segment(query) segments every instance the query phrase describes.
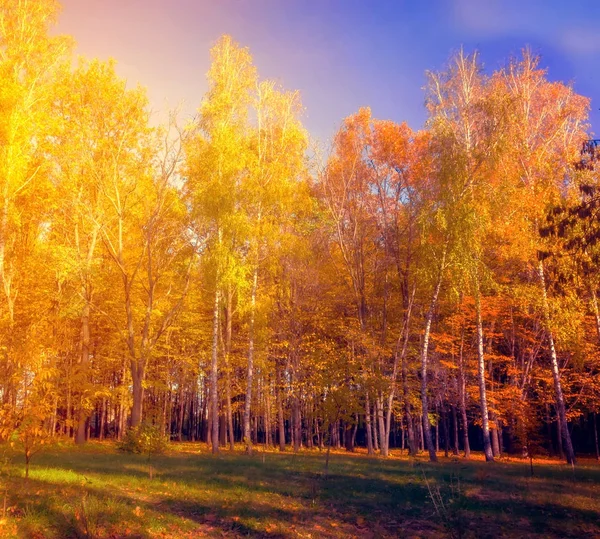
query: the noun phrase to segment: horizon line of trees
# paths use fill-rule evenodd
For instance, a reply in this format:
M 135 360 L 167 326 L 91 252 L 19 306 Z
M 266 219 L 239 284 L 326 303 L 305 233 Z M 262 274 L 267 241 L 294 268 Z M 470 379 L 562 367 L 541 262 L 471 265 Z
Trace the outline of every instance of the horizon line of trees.
M 259 77 L 248 50 L 225 35 L 212 47 L 208 87 L 195 117 L 183 126 L 173 112 L 164 126 L 152 127 L 145 89 L 127 87 L 111 61 L 72 59 L 72 39 L 48 34 L 61 8 L 56 0 L 0 0 L 0 438 L 19 441 L 31 450 L 61 435 L 83 444 L 89 437 L 122 439 L 127 430 L 149 423 L 169 438 L 206 441 L 214 451 L 241 442 L 249 453 L 256 444 L 301 447 L 363 447 L 387 457 L 392 446 L 416 454 L 424 449 L 434 461 L 440 449 L 469 457 L 472 449 L 482 449 L 488 462 L 506 451 L 525 455 L 556 454 L 575 465 L 577 452 L 599 455 L 597 414 L 600 406 L 599 218 L 600 204 L 598 152 L 588 130 L 589 100 L 561 82 L 550 82 L 529 50 L 494 73 L 485 73 L 476 54 L 457 53 L 442 72 L 429 72 L 425 100 L 429 117 L 423 130 L 373 118 L 367 107 L 344 119 L 328 151 L 313 146 L 303 125 L 301 95 Z

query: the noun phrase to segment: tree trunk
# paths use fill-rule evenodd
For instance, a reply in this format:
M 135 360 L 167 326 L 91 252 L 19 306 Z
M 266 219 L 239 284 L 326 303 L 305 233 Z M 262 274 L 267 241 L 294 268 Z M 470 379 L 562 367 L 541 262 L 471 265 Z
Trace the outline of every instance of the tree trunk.
M 410 406 L 407 401 L 408 391 L 406 376 L 407 376 L 405 363 L 408 344 L 410 333 L 410 322 L 416 287 L 414 287 L 412 295 L 409 300 L 404 299 L 408 304 L 405 310 L 403 328 L 404 337 L 402 347 L 400 354 L 398 353 L 398 349 L 402 335 L 398 339 L 394 355 L 394 360 L 391 378 L 391 386 L 387 404 L 385 428 L 386 438 L 386 446 L 389 453 L 389 440 L 391 425 L 393 402 L 395 395 L 398 370 L 399 362 L 401 366 L 403 385 L 403 393 L 405 400 L 405 412 L 407 415 L 407 424 L 410 413 Z M 413 437 L 413 449 L 414 447 L 414 435 Z M 412 418 L 409 422 L 412 423 Z
M 88 289 L 84 287 L 83 292 L 85 303 L 82 311 L 81 320 L 81 352 L 79 365 L 80 373 L 84 377 L 87 383 L 87 373 L 89 364 L 90 344 L 90 337 L 89 322 L 90 312 L 89 293 Z M 78 421 L 75 439 L 75 444 L 83 444 L 86 440 L 86 421 L 89 415 L 86 411 L 84 401 L 85 384 L 84 382 L 79 404 L 78 417 Z
M 365 413 L 366 433 L 367 443 L 368 455 L 373 455 L 374 453 L 372 433 L 371 420 L 371 407 L 370 403 L 369 394 L 367 390 L 365 397 Z
M 213 322 L 210 379 L 210 388 L 211 418 L 212 422 L 211 427 L 211 447 L 213 455 L 219 453 L 219 431 L 218 408 L 218 348 L 219 326 L 220 294 L 220 289 L 217 278 L 213 311 Z
M 404 357 L 401 364 L 403 396 L 405 417 L 406 419 L 406 432 L 409 456 L 416 456 L 417 452 L 417 446 L 415 436 L 414 425 L 411 411 L 410 394 L 408 383 L 408 377 L 406 363 L 406 358 Z
M 558 414 L 560 421 L 560 428 L 567 462 L 573 465 L 576 463 L 576 459 L 568 427 L 566 415 L 566 410 L 561 382 L 561 378 L 550 320 L 550 313 L 545 281 L 543 262 L 540 260 L 538 267 L 540 282 L 542 288 L 543 310 L 545 325 L 550 351 L 552 371 L 554 383 L 556 405 Z
M 103 397 L 102 402 L 100 416 L 100 427 L 99 438 L 101 441 L 104 440 L 105 434 L 106 417 L 107 411 L 107 401 L 106 397 Z
M 439 408 L 436 404 L 436 413 L 435 434 L 435 443 L 436 453 L 439 452 L 439 429 L 440 417 Z
M 500 456 L 499 432 L 498 421 L 495 413 L 491 413 L 491 418 L 494 424 L 494 427 L 490 429 L 493 456 L 496 457 Z
M 354 450 L 354 446 L 352 444 L 352 434 L 353 424 L 348 421 L 347 420 L 344 424 L 344 443 L 346 451 L 351 452 L 355 451 Z
M 137 361 L 131 360 L 131 368 L 133 392 L 133 399 L 131 415 L 131 427 L 134 428 L 141 425 L 144 390 L 143 386 L 144 370 L 143 364 L 141 360 Z
M 470 459 L 470 446 L 468 434 L 468 420 L 466 408 L 466 383 L 464 369 L 464 328 L 461 337 L 461 341 L 459 353 L 459 381 L 460 409 L 463 428 L 463 442 L 464 456 L 466 459 Z
M 246 397 L 244 409 L 243 439 L 246 446 L 246 453 L 252 454 L 252 446 L 250 426 L 250 416 L 251 410 L 252 390 L 254 366 L 254 333 L 257 289 L 258 283 L 258 263 L 254 269 L 252 286 L 250 312 L 249 329 L 248 365 L 247 366 L 247 378 Z
M 449 454 L 450 439 L 449 430 L 450 430 L 449 423 L 450 423 L 448 415 L 448 411 L 446 407 L 442 407 L 442 413 L 444 432 L 444 449 L 445 457 L 448 458 Z
M 225 336 L 225 347 L 224 354 L 226 365 L 226 404 L 227 424 L 230 450 L 234 452 L 235 446 L 235 442 L 233 424 L 232 403 L 231 386 L 232 386 L 231 379 L 230 353 L 231 349 L 232 331 L 233 305 L 233 291 L 230 285 L 227 291 L 226 319 Z
M 478 379 L 480 399 L 480 407 L 482 419 L 482 424 L 484 451 L 486 461 L 493 461 L 494 459 L 491 443 L 489 424 L 489 419 L 487 401 L 485 377 L 485 362 L 481 304 L 481 294 L 479 284 L 479 279 L 476 268 L 475 284 L 476 329 L 478 361 Z
M 379 451 L 379 440 L 377 424 L 376 418 L 376 414 L 375 407 L 376 409 L 376 404 L 374 404 L 373 409 L 374 407 L 373 414 L 373 418 L 370 418 L 372 429 L 373 440 L 374 448 L 375 451 Z
M 592 308 L 595 316 L 596 328 L 598 339 L 600 342 L 600 311 L 598 305 L 597 297 L 596 292 L 594 288 L 591 289 Z
M 557 413 L 557 442 L 559 454 L 560 459 L 565 459 L 564 445 L 563 444 L 562 429 L 560 417 Z
M 271 394 L 270 390 L 271 386 L 270 380 L 264 393 L 265 395 L 265 412 L 264 416 L 265 428 L 265 445 L 270 448 L 272 447 L 272 431 L 271 426 L 272 422 L 271 417 Z
M 445 268 L 446 248 L 444 248 L 438 276 L 429 309 L 426 316 L 426 321 L 421 354 L 421 389 L 422 417 L 424 441 L 429 452 L 429 457 L 431 462 L 437 462 L 437 456 L 433 445 L 431 433 L 431 426 L 428 413 L 427 376 L 428 360 L 428 354 L 431 326 L 437 302 Z
M 388 444 L 389 440 L 389 436 L 384 419 L 383 401 L 383 395 L 379 391 L 377 401 L 377 417 L 379 430 L 380 444 L 380 452 L 383 457 L 388 457 L 389 453 L 389 449 Z
M 293 446 L 294 452 L 297 452 L 300 448 L 302 444 L 301 427 L 301 421 L 300 404 L 299 399 L 295 394 L 292 398 L 292 418 L 293 440 Z
M 67 377 L 67 387 L 66 410 L 66 419 L 64 427 L 64 433 L 69 439 L 72 434 L 72 367 L 72 361 L 69 357 L 69 363 Z
M 56 434 L 57 417 L 58 413 L 58 396 L 55 396 L 53 410 L 51 425 L 51 437 L 54 438 Z
M 283 391 L 281 379 L 280 365 L 278 361 L 276 363 L 276 399 L 278 426 L 278 431 L 279 451 L 285 451 L 285 423 L 283 413 Z
M 454 455 L 459 455 L 459 430 L 457 410 L 455 405 L 451 406 L 452 411 L 453 433 L 453 446 L 452 450 Z
M 178 411 L 177 422 L 178 429 L 177 432 L 177 439 L 180 443 L 183 439 L 183 426 L 184 422 L 185 402 L 183 394 L 183 389 L 180 387 L 178 394 L 178 403 L 179 407 Z

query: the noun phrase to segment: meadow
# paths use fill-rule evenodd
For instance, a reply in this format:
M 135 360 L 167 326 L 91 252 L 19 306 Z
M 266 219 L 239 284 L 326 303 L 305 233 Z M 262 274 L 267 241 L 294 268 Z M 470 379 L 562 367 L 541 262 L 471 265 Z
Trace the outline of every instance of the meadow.
M 47 450 L 32 461 L 29 479 L 25 479 L 21 457 L 5 446 L 2 474 L 0 537 L 39 538 L 122 538 L 249 537 L 253 538 L 430 537 L 476 538 L 523 537 L 565 538 L 570 537 L 600 537 L 600 464 L 584 460 L 575 468 L 551 460 L 533 461 L 533 476 L 529 461 L 506 459 L 486 464 L 478 454 L 471 460 L 441 457 L 438 463 L 398 456 L 387 459 L 369 458 L 363 454 L 331 453 L 326 471 L 326 454 L 306 451 L 295 454 L 257 450 L 251 457 L 240 452 L 211 455 L 204 444 L 172 444 L 168 453 L 151 457 L 120 452 L 112 443 L 90 443 L 82 448 L 69 444 Z

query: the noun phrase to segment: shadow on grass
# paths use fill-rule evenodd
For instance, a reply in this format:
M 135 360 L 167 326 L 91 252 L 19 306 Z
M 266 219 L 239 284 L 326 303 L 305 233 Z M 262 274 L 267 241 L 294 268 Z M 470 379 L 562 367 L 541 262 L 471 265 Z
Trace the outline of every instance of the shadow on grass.
M 67 500 L 97 500 L 96 525 L 118 530 L 117 536 L 144 539 L 151 537 L 148 524 L 143 520 L 165 518 L 165 529 L 181 527 L 207 535 L 280 538 L 295 537 L 299 531 L 313 530 L 314 537 L 396 537 L 405 535 L 483 537 L 538 535 L 544 537 L 578 537 L 600 535 L 600 504 L 592 497 L 599 494 L 600 468 L 572 469 L 553 466 L 538 466 L 534 478 L 530 481 L 528 465 L 458 461 L 432 464 L 337 456 L 332 458 L 328 478 L 323 478 L 323 456 L 278 454 L 256 455 L 171 455 L 154 458 L 151 462 L 159 475 L 153 480 L 148 479 L 145 457 L 115 453 L 72 452 L 42 455 L 34 467 L 28 490 L 44 492 L 59 488 L 60 480 L 43 479 L 42 469 L 46 467 L 73 474 L 63 487 L 64 493 L 35 499 L 20 498 L 20 502 L 36 508 L 42 520 L 52 527 L 56 537 L 88 537 L 81 514 L 77 517 L 77 503 Z M 430 488 L 437 489 L 451 510 L 461 518 L 445 518 L 431 503 Z M 560 504 L 560 496 L 578 495 L 589 498 L 591 508 L 578 508 Z M 462 486 L 462 497 L 455 503 L 450 500 L 449 484 L 458 480 Z M 26 537 L 36 537 L 34 528 L 23 518 L 21 528 Z M 333 523 L 331 530 L 322 528 L 328 523 Z M 123 526 L 130 526 L 128 534 Z

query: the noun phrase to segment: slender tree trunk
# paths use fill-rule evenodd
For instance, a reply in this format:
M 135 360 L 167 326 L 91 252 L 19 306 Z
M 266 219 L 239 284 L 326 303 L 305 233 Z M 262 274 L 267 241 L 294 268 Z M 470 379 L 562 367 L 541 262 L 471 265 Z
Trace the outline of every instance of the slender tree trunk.
M 373 408 L 373 418 L 370 418 L 372 429 L 373 440 L 374 448 L 375 451 L 379 451 L 379 440 L 377 424 L 376 417 L 376 403 L 374 403 Z
M 399 344 L 402 336 L 398 339 L 394 355 L 394 360 L 391 378 L 391 386 L 387 404 L 385 429 L 386 437 L 386 445 L 389 450 L 389 438 L 391 426 L 393 403 L 395 395 L 399 362 L 401 366 L 403 385 L 403 393 L 405 401 L 405 412 L 407 415 L 407 424 L 410 413 L 410 407 L 407 397 L 408 397 L 407 376 L 405 363 L 406 359 L 406 355 L 410 333 L 410 322 L 414 297 L 416 290 L 414 286 L 412 296 L 408 301 L 408 305 L 405 311 L 404 318 L 403 331 L 404 335 L 401 353 L 399 355 L 398 350 Z M 414 447 L 414 435 L 413 437 L 413 449 Z M 412 418 L 409 422 L 412 423 Z
M 566 409 L 561 382 L 561 378 L 550 320 L 550 313 L 545 281 L 543 262 L 540 260 L 538 267 L 540 282 L 542 288 L 543 310 L 545 325 L 550 351 L 552 371 L 555 391 L 555 397 L 558 415 L 560 419 L 560 428 L 565 450 L 567 463 L 574 465 L 576 462 L 576 458 L 568 426 L 566 415 Z
M 164 391 L 163 394 L 162 403 L 162 407 L 161 428 L 160 432 L 163 437 L 166 435 L 166 430 L 167 408 L 167 399 L 168 391 Z
M 54 438 L 56 434 L 57 417 L 58 413 L 58 396 L 59 395 L 55 396 L 53 410 L 51 425 L 51 437 Z
M 598 305 L 597 297 L 596 292 L 594 287 L 591 291 L 592 302 L 592 306 L 595 317 L 597 335 L 600 343 L 600 311 Z M 597 414 L 595 411 L 592 416 L 593 418 L 594 433 L 596 456 L 597 460 L 600 460 L 600 455 L 598 439 L 597 422 Z
M 131 360 L 131 368 L 133 392 L 133 400 L 131 416 L 131 427 L 134 428 L 141 424 L 144 392 L 143 384 L 144 374 L 144 362 L 141 360 Z
M 366 433 L 367 443 L 368 455 L 373 455 L 374 453 L 372 433 L 371 418 L 371 407 L 370 402 L 369 393 L 367 390 L 365 397 L 365 413 Z
M 406 358 L 402 358 L 401 370 L 402 372 L 402 382 L 403 396 L 404 410 L 406 421 L 406 432 L 409 456 L 416 456 L 417 452 L 417 445 L 415 435 L 414 425 L 412 416 L 410 400 L 410 394 L 408 382 L 408 376 L 406 364 Z
M 499 432 L 498 421 L 495 413 L 491 413 L 491 418 L 495 426 L 490 429 L 493 456 L 496 457 L 500 456 Z
M 317 438 L 318 446 L 319 450 L 322 450 L 323 446 L 323 436 L 321 432 L 319 421 L 319 417 L 315 417 L 315 430 Z
M 69 359 L 69 363 L 67 377 L 67 387 L 66 410 L 66 419 L 64 427 L 64 434 L 70 439 L 72 431 L 71 429 L 72 419 L 72 370 L 71 359 Z
M 485 377 L 485 361 L 483 332 L 481 306 L 481 294 L 479 284 L 479 278 L 477 274 L 476 269 L 475 284 L 476 327 L 478 362 L 478 378 L 480 398 L 480 407 L 482 419 L 482 424 L 484 451 L 486 461 L 493 461 L 494 459 L 491 443 L 489 424 Z
M 285 449 L 285 423 L 283 413 L 283 390 L 279 360 L 276 363 L 276 399 L 278 426 L 278 432 L 279 450 L 283 452 Z
M 232 334 L 233 304 L 233 291 L 230 285 L 227 292 L 227 297 L 225 339 L 225 348 L 224 353 L 226 364 L 226 406 L 227 422 L 230 450 L 234 452 L 235 446 L 235 442 L 233 424 L 231 384 L 231 374 L 230 357 Z
M 353 426 L 350 421 L 344 421 L 344 443 L 346 451 L 350 452 L 354 452 L 354 447 L 352 444 L 352 434 Z
M 228 441 L 227 430 L 227 419 L 226 414 L 221 413 L 219 416 L 219 428 L 220 446 L 227 446 Z M 223 409 L 223 403 L 220 408 Z
M 81 351 L 79 367 L 87 382 L 87 373 L 89 365 L 90 343 L 90 337 L 89 322 L 90 312 L 89 293 L 88 289 L 84 287 L 83 292 L 85 303 L 82 311 L 81 320 Z M 89 415 L 85 409 L 83 392 L 82 394 L 79 405 L 77 431 L 76 429 L 75 444 L 83 444 L 86 440 L 86 421 Z M 85 387 L 81 391 L 85 391 Z
M 557 413 L 557 442 L 559 453 L 560 459 L 565 459 L 565 454 L 563 442 L 562 431 L 562 426 L 560 418 L 560 417 Z
M 461 336 L 461 340 L 459 354 L 459 383 L 460 409 L 463 428 L 463 441 L 464 457 L 469 460 L 470 457 L 470 446 L 468 434 L 468 421 L 466 405 L 466 382 L 464 368 L 464 328 Z
M 218 348 L 219 326 L 220 296 L 220 289 L 217 278 L 213 311 L 213 322 L 210 379 L 210 391 L 211 429 L 211 447 L 213 455 L 219 453 L 219 432 L 218 409 Z
M 177 438 L 180 443 L 183 439 L 184 414 L 185 412 L 185 402 L 183 390 L 180 386 L 178 394 L 178 405 L 179 405 L 177 422 L 178 426 L 178 431 Z
M 596 325 L 596 329 L 599 342 L 600 342 L 600 312 L 596 292 L 594 288 L 592 288 L 591 291 L 592 308 L 594 313 Z
M 401 447 L 400 445 L 401 450 L 401 454 L 403 454 L 405 447 L 405 428 L 404 428 L 402 420 L 401 419 L 400 423 Z
M 442 407 L 442 414 L 444 430 L 444 450 L 445 456 L 447 459 L 449 455 L 450 437 L 450 428 L 449 423 L 450 423 L 448 415 L 448 411 L 446 407 Z
M 265 443 L 268 448 L 272 447 L 272 431 L 271 426 L 272 422 L 271 417 L 271 385 L 270 380 L 265 391 L 264 390 L 265 400 L 265 412 L 264 416 L 265 428 Z
M 383 401 L 383 394 L 379 391 L 377 398 L 377 417 L 379 430 L 380 442 L 380 452 L 383 457 L 387 457 L 389 454 L 388 442 L 389 440 L 389 434 L 386 429 L 384 418 Z
M 439 431 L 440 415 L 438 406 L 436 404 L 436 413 L 435 434 L 435 443 L 436 453 L 440 451 L 439 444 Z
M 430 462 L 437 462 L 437 456 L 433 445 L 431 433 L 431 426 L 428 413 L 427 375 L 428 363 L 428 354 L 431 326 L 443 278 L 443 273 L 445 269 L 446 248 L 444 248 L 438 276 L 431 302 L 427 314 L 421 354 L 421 391 L 422 413 L 423 430 L 424 438 L 429 454 Z
M 103 397 L 102 402 L 100 414 L 100 425 L 99 438 L 101 441 L 104 440 L 105 434 L 106 415 L 107 409 L 107 402 L 106 397 Z
M 252 446 L 250 426 L 250 421 L 253 377 L 254 367 L 254 333 L 257 289 L 258 283 L 258 262 L 254 270 L 252 286 L 250 311 L 249 330 L 248 365 L 247 366 L 247 378 L 246 397 L 244 409 L 243 439 L 246 446 L 246 453 L 252 454 Z
M 294 452 L 298 452 L 302 444 L 301 431 L 301 421 L 300 404 L 298 396 L 294 395 L 292 398 L 292 418 L 293 440 L 293 446 Z
M 457 410 L 455 405 L 452 405 L 452 411 L 453 433 L 453 455 L 459 455 L 459 430 Z
M 355 417 L 355 422 L 352 431 L 351 444 L 353 448 L 353 450 L 356 444 L 356 437 L 358 426 L 358 417 Z

